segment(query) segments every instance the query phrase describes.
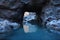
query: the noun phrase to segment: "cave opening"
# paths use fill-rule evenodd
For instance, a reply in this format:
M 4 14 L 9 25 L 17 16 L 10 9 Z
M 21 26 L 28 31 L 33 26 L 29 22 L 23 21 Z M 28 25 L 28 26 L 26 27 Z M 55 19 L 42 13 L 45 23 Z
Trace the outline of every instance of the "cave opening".
M 27 12 L 24 12 L 23 18 L 23 22 L 31 22 L 29 23 L 40 25 L 42 22 L 42 18 L 41 20 L 40 15 L 37 15 L 37 12 L 31 12 L 25 11 Z

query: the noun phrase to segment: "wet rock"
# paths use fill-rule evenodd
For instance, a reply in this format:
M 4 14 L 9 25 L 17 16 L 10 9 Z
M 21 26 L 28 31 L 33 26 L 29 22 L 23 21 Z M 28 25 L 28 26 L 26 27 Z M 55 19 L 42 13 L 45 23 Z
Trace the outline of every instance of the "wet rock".
M 52 5 L 48 6 L 42 9 L 44 10 L 41 12 L 43 12 L 41 16 L 41 18 L 43 21 L 44 22 L 51 22 L 49 21 L 60 19 L 60 7 L 58 6 L 59 7 L 51 6 Z
M 10 9 L 15 9 L 19 7 L 21 8 L 23 5 L 20 1 L 21 0 L 0 0 L 0 6 L 6 7 Z
M 49 0 L 52 2 L 49 2 L 53 5 L 60 5 L 60 0 Z
M 37 6 L 40 4 L 41 4 L 47 0 L 21 0 L 22 3 L 32 6 L 34 5 Z
M 41 16 L 42 21 L 43 19 L 43 24 L 44 24 L 51 21 L 56 19 L 55 15 L 56 15 L 54 11 L 56 11 L 54 9 L 56 8 L 53 6 L 48 6 L 44 8 L 43 8 L 42 12 L 43 12 Z
M 42 6 L 41 4 L 43 4 L 46 0 L 36 0 L 36 1 L 35 0 L 0 0 L 0 12 L 1 12 L 1 15 L 0 16 L 1 18 L 9 19 L 10 20 L 10 19 L 14 19 L 15 22 L 16 22 L 16 20 L 18 20 L 18 22 L 21 22 L 23 20 L 23 15 L 25 11 L 27 10 L 27 11 L 30 10 L 30 11 L 33 10 L 34 11 L 36 9 L 37 11 L 38 7 L 35 7 L 35 6 Z M 21 21 L 19 21 L 20 19 Z M 27 9 L 25 10 L 25 9 Z M 34 6 L 34 7 L 33 7 Z M 40 8 L 40 7 L 39 7 Z
M 23 17 L 20 15 L 23 15 L 24 11 L 23 9 L 24 3 L 23 3 L 19 0 L 0 0 L 0 18 L 7 19 L 17 22 L 20 22 Z
M 46 25 L 48 30 L 49 29 L 52 33 L 53 32 L 59 33 L 60 31 L 60 20 L 54 20 L 50 22 L 49 21 Z
M 42 24 L 47 27 L 47 29 L 51 31 L 52 32 L 59 33 L 60 35 L 60 6 L 55 6 L 50 4 L 44 8 L 43 8 L 42 12 L 44 13 L 41 15 L 41 19 L 43 20 Z M 52 0 L 52 1 L 53 1 L 54 0 Z M 58 3 L 58 2 L 57 1 L 57 3 Z
M 15 22 L 11 22 L 7 20 L 2 20 L 4 19 L 0 20 L 0 33 L 5 33 L 10 32 L 19 28 L 20 26 L 21 25 Z
M 57 19 L 60 19 L 60 6 L 59 6 L 55 8 L 56 16 Z
M 16 23 L 17 22 L 13 22 L 9 24 L 13 30 L 16 30 L 20 28 L 20 24 Z
M 6 10 L 0 9 L 0 17 L 5 18 L 6 17 L 7 18 L 11 18 L 15 16 L 15 15 L 19 15 L 18 14 L 16 11 Z
M 22 18 L 23 12 L 21 9 L 17 11 L 8 10 L 2 9 L 0 9 L 0 18 L 11 20 L 17 22 L 21 22 L 18 20 L 24 19 Z M 19 11 L 19 12 L 18 13 L 18 11 Z

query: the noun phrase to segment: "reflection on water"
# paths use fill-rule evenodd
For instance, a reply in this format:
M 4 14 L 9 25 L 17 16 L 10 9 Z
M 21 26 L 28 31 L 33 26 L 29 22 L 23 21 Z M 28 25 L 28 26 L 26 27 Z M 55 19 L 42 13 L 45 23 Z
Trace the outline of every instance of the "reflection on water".
M 27 33 L 36 32 L 38 28 L 37 25 L 33 25 L 27 22 L 24 24 L 23 23 L 23 28 L 25 33 Z

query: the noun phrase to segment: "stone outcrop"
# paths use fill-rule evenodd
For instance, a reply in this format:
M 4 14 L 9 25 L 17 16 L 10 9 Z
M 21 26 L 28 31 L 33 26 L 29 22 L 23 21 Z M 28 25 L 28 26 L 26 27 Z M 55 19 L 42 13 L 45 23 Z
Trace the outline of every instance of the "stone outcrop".
M 18 20 L 18 22 L 21 22 L 23 20 L 23 16 L 25 11 L 37 11 L 41 9 L 39 8 L 43 6 L 43 2 L 44 4 L 48 1 L 46 0 L 35 0 L 37 1 L 33 0 L 0 0 L 0 8 L 1 16 L 0 17 L 7 19 L 10 19 L 8 20 L 13 19 L 15 19 L 12 21 L 16 20 L 14 21 Z
M 0 18 L 0 33 L 7 33 L 17 29 L 20 27 L 20 24 L 19 24 L 15 22 L 11 22 L 7 20 L 4 20 Z
M 45 7 L 43 8 L 41 18 L 43 20 L 42 24 L 45 26 L 46 24 L 47 29 L 48 29 L 53 32 L 58 33 L 60 33 L 60 5 L 59 7 L 60 1 L 58 0 L 51 0 L 49 4 Z

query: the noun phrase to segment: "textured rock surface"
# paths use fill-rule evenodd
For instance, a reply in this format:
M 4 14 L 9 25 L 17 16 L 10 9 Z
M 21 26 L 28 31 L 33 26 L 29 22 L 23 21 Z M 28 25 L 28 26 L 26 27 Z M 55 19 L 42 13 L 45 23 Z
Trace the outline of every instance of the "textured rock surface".
M 26 4 L 29 5 L 34 6 L 32 5 L 38 6 L 38 5 L 43 3 L 44 2 L 48 0 L 21 0 L 21 2 Z
M 50 0 L 52 1 L 48 4 L 50 5 L 48 5 L 45 7 L 44 7 L 42 11 L 43 13 L 41 16 L 41 17 L 43 21 L 43 25 L 46 25 L 47 29 L 48 29 L 53 32 L 58 33 L 60 34 L 60 5 L 59 7 L 60 1 L 58 0 Z M 53 5 L 52 6 L 52 4 L 53 4 Z M 55 5 L 56 5 L 56 6 L 55 7 Z
M 18 29 L 20 26 L 21 25 L 15 22 L 11 22 L 7 20 L 0 19 L 0 33 L 4 33 L 12 31 Z
M 21 0 L 0 0 L 0 6 L 6 7 L 11 9 L 15 9 L 19 7 L 21 8 L 23 5 L 20 1 Z
M 60 5 L 60 0 L 51 0 L 51 4 L 56 5 Z
M 34 11 L 37 11 L 39 9 L 37 8 L 41 6 L 42 8 L 42 5 L 39 5 L 44 3 L 48 0 L 35 0 L 37 1 L 33 0 L 0 0 L 0 8 L 1 16 L 0 17 L 7 19 L 14 19 L 16 22 L 16 20 L 20 21 L 18 20 L 23 20 L 23 18 L 24 12 L 29 10 L 32 11 L 30 10 Z
M 0 15 L 3 19 L 4 17 L 7 18 L 11 18 L 15 16 L 15 15 L 19 15 L 18 14 L 16 11 L 6 10 L 0 9 Z
M 54 20 L 52 21 L 47 23 L 46 25 L 48 30 L 50 30 L 52 32 L 59 33 L 60 35 L 60 20 Z

